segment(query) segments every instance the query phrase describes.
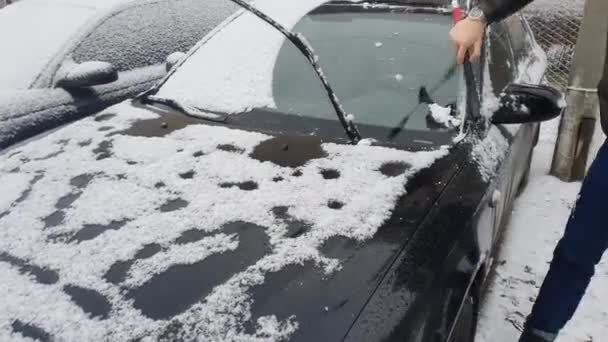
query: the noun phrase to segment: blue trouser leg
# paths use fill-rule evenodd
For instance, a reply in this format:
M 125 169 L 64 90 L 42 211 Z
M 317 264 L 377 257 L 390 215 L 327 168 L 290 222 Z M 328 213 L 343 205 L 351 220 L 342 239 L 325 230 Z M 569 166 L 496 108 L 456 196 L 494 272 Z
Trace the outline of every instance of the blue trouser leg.
M 549 333 L 558 333 L 572 317 L 594 274 L 596 265 L 600 260 L 608 245 L 608 222 L 604 220 L 606 216 L 604 210 L 608 211 L 608 143 L 604 143 L 582 186 L 580 196 L 568 222 L 565 233 L 554 253 L 554 257 L 528 321 L 528 327 Z

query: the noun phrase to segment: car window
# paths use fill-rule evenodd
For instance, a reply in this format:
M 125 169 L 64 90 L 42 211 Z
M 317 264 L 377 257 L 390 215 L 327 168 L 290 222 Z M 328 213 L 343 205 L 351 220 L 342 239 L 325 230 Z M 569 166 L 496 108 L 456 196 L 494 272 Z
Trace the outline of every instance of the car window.
M 110 62 L 121 71 L 157 64 L 163 63 L 168 55 L 177 51 L 186 52 L 198 41 L 219 23 L 236 10 L 236 5 L 226 0 L 168 0 L 152 3 L 144 3 L 124 10 L 109 18 L 95 29 L 74 49 L 71 57 L 78 63 L 96 60 Z
M 531 49 L 531 44 L 528 32 L 521 16 L 517 15 L 513 15 L 505 20 L 504 24 L 508 30 L 510 38 L 510 41 L 513 51 L 514 58 L 517 65 L 528 56 L 528 54 Z
M 419 101 L 421 88 L 425 87 L 434 102 L 442 106 L 456 105 L 458 94 L 460 70 L 454 64 L 452 47 L 449 42 L 448 34 L 452 18 L 435 13 L 365 13 L 345 11 L 340 13 L 318 11 L 303 18 L 293 29 L 305 35 L 319 57 L 319 61 L 346 111 L 353 114 L 356 124 L 371 125 L 392 128 L 406 116 L 411 116 L 404 127 L 411 130 L 439 130 L 447 128 L 428 120 L 429 106 Z M 291 79 L 292 81 L 274 85 L 274 94 L 277 104 L 281 102 L 290 86 L 301 87 L 302 83 L 293 84 L 293 69 L 287 66 L 289 59 L 280 52 L 274 74 L 275 80 Z M 290 98 L 298 107 L 301 113 L 317 113 L 316 101 L 290 92 Z
M 500 23 L 496 23 L 491 26 L 489 35 L 488 44 L 486 47 L 488 51 L 487 58 L 487 62 L 489 74 L 484 77 L 485 78 L 484 83 L 489 81 L 495 96 L 498 97 L 503 90 L 509 83 L 513 82 L 515 73 L 514 61 L 510 46 L 506 28 Z

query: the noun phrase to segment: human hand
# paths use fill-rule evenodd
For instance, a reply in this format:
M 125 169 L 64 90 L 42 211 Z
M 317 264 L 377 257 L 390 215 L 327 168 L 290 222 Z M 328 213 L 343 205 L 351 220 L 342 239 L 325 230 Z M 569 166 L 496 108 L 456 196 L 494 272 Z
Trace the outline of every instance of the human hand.
M 480 59 L 481 52 L 481 48 L 485 30 L 485 23 L 481 21 L 465 18 L 454 25 L 450 32 L 450 36 L 456 48 L 456 60 L 458 64 L 464 64 L 467 52 L 469 52 L 470 60 L 474 62 Z

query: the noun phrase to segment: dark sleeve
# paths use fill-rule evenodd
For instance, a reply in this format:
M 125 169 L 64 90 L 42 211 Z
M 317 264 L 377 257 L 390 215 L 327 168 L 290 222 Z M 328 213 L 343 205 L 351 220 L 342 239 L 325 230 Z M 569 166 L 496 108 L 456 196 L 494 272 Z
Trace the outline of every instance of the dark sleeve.
M 608 34 L 607 37 L 607 43 L 604 66 L 603 74 L 602 79 L 598 87 L 598 93 L 600 105 L 600 115 L 602 127 L 606 135 L 608 135 Z
M 479 6 L 483 11 L 486 17 L 488 24 L 493 22 L 502 20 L 521 9 L 534 0 L 482 0 L 479 2 Z

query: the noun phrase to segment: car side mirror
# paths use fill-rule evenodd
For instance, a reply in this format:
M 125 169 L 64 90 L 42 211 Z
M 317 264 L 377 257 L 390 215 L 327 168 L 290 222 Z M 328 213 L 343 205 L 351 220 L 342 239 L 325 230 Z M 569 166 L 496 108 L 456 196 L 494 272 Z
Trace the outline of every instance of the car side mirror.
M 492 118 L 492 123 L 497 124 L 518 124 L 547 121 L 559 116 L 563 111 L 566 106 L 562 93 L 553 87 L 542 85 L 509 84 L 506 88 L 501 96 L 499 106 Z
M 75 64 L 67 69 L 56 82 L 56 86 L 59 87 L 68 89 L 88 87 L 110 83 L 118 80 L 118 72 L 114 66 L 110 63 L 97 61 L 90 61 L 79 64 Z
M 168 72 L 186 56 L 186 54 L 182 52 L 175 52 L 171 54 L 166 58 L 166 71 Z

